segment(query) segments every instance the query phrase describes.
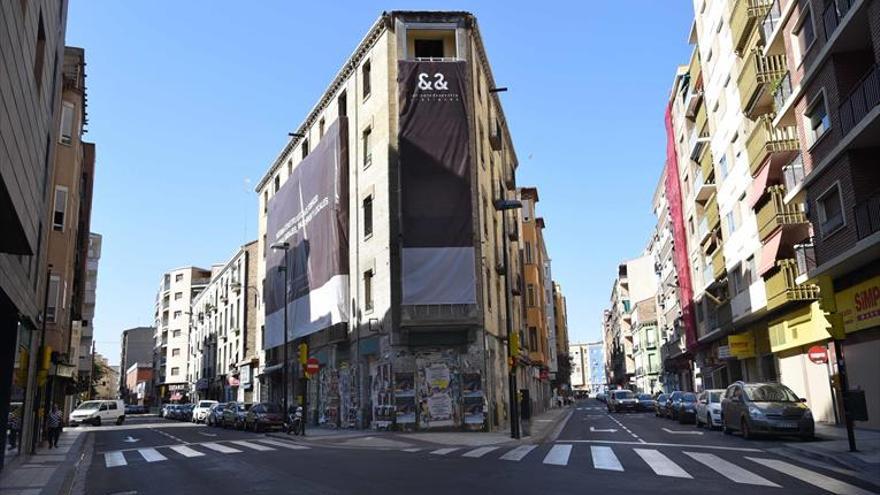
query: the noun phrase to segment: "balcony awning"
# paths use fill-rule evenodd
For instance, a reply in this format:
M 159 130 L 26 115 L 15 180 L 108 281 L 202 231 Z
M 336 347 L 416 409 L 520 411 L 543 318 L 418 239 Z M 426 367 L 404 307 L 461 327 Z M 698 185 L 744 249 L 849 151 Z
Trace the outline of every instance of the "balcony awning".
M 780 247 L 782 238 L 782 231 L 780 230 L 770 237 L 762 247 L 760 264 L 758 268 L 758 274 L 762 276 L 767 272 L 774 267 Z
M 769 181 L 770 169 L 769 163 L 765 163 L 763 167 L 759 170 L 758 174 L 753 181 L 747 198 L 748 204 L 753 209 L 755 205 L 765 192 Z

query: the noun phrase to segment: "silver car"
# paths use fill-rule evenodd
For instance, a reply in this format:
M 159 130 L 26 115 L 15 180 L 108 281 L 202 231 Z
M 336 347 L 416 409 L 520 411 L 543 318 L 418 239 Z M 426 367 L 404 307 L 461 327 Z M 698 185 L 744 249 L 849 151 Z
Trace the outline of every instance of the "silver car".
M 812 413 L 805 403 L 805 399 L 801 399 L 786 386 L 776 383 L 747 383 L 739 381 L 728 387 L 721 404 L 722 427 L 725 434 L 730 434 L 734 431 L 739 431 L 747 440 L 758 434 L 782 436 L 798 436 L 806 441 L 814 438 L 815 428 Z
M 695 422 L 698 428 L 704 425 L 710 429 L 721 426 L 721 399 L 725 392 L 723 389 L 712 389 L 705 390 L 699 394 L 697 398 Z

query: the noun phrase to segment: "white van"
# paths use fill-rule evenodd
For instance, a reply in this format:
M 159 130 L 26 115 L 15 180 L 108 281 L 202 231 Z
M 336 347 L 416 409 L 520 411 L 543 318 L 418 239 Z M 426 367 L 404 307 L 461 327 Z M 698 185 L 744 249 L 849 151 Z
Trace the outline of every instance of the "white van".
M 125 421 L 125 412 L 123 400 L 92 400 L 81 403 L 70 415 L 68 425 L 73 426 L 83 423 L 89 423 L 96 426 L 100 426 L 104 422 L 115 422 L 115 424 L 120 425 Z
M 192 422 L 197 423 L 206 422 L 206 418 L 209 411 L 212 406 L 218 403 L 217 401 L 213 400 L 201 400 L 194 408 L 192 414 Z

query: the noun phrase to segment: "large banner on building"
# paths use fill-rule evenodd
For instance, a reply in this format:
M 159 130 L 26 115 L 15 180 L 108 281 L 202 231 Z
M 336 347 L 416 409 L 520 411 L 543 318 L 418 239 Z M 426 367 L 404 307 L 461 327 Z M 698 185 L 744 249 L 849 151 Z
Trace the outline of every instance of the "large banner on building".
M 473 216 L 471 193 L 471 157 L 469 153 L 470 132 L 467 113 L 467 78 L 465 62 L 430 62 L 400 61 L 398 69 L 399 102 L 400 108 L 399 131 L 400 174 L 402 213 L 402 303 L 409 305 L 448 304 L 476 304 Z
M 275 194 L 268 204 L 265 303 L 266 319 L 265 330 L 265 344 L 268 349 L 284 343 L 284 307 L 288 309 L 288 339 L 292 340 L 349 320 L 348 182 L 347 119 L 341 116 L 326 132 L 316 147 L 293 171 L 292 175 Z M 268 246 L 289 243 L 287 271 L 278 270 L 285 265 L 285 252 Z

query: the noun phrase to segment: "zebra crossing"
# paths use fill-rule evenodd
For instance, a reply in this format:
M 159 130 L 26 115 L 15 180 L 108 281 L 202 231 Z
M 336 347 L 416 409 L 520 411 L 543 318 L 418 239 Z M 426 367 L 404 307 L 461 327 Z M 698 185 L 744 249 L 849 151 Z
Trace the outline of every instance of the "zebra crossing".
M 846 495 L 869 495 L 873 493 L 856 486 L 783 460 L 759 456 L 762 452 L 755 449 L 739 453 L 725 452 L 727 457 L 738 456 L 734 459 L 726 459 L 719 454 L 679 449 L 662 449 L 657 448 L 592 445 L 582 453 L 591 459 L 586 462 L 575 453 L 581 446 L 562 442 L 548 446 L 523 445 L 512 448 L 495 446 L 474 448 L 456 447 L 445 447 L 434 450 L 417 448 L 401 449 L 401 452 L 425 452 L 433 456 L 479 459 L 493 459 L 510 462 L 529 462 L 558 467 L 570 467 L 612 472 L 637 472 L 642 471 L 663 477 L 687 480 L 704 479 L 717 475 L 736 484 L 775 488 L 782 488 L 780 484 L 769 479 L 765 476 L 783 479 L 794 479 L 835 494 Z
M 235 454 L 245 452 L 268 452 L 280 449 L 299 450 L 306 450 L 310 447 L 289 442 L 267 439 L 241 440 L 232 440 L 174 445 L 137 448 L 107 452 L 103 453 L 105 467 L 110 468 L 121 467 L 142 462 L 154 463 L 172 460 L 202 457 L 208 454 Z

